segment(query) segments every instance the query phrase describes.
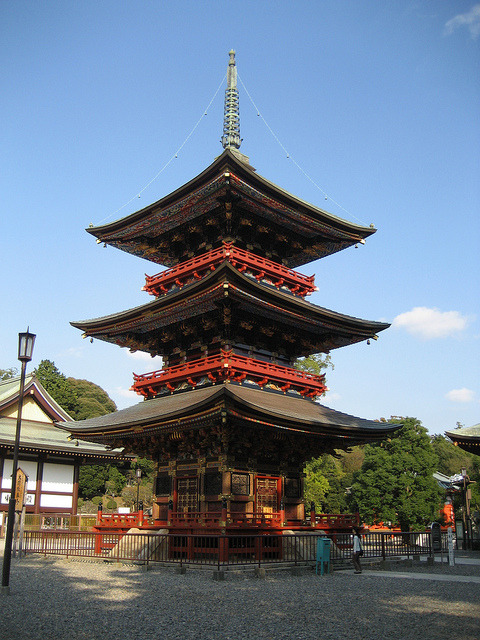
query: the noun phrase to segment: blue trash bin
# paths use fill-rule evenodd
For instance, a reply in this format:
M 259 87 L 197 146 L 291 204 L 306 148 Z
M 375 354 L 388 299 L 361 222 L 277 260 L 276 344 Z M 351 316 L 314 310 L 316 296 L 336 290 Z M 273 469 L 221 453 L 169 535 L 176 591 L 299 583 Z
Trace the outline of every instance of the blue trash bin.
M 326 537 L 322 538 L 318 538 L 317 542 L 316 565 L 316 572 L 318 575 L 318 569 L 320 564 L 320 572 L 323 576 L 324 572 L 329 573 L 330 569 L 330 554 L 331 540 Z

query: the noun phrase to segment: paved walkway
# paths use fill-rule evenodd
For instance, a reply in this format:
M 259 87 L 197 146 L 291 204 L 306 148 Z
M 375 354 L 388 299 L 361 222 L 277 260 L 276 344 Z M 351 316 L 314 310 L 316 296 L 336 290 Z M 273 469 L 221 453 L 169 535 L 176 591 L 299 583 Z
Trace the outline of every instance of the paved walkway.
M 413 571 L 406 572 L 396 571 L 379 571 L 363 570 L 362 575 L 371 577 L 376 576 L 384 578 L 406 579 L 419 580 L 425 580 L 449 582 L 460 582 L 472 584 L 480 584 L 480 576 L 468 576 L 448 574 L 440 574 L 421 572 L 418 573 Z

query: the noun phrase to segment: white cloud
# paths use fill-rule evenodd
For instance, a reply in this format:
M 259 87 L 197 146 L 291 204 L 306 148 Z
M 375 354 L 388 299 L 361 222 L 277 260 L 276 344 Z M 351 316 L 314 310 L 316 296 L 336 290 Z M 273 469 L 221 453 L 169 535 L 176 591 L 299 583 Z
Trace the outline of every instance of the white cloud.
M 129 389 L 121 387 L 116 387 L 113 393 L 114 395 L 131 399 L 137 399 L 139 398 L 138 394 L 137 394 Z
M 453 402 L 468 403 L 474 402 L 475 398 L 475 391 L 465 388 L 459 389 L 454 389 L 448 392 L 445 396 L 447 399 Z
M 443 338 L 465 329 L 469 321 L 469 318 L 461 315 L 458 311 L 441 311 L 437 308 L 415 307 L 410 311 L 400 314 L 393 319 L 392 326 L 396 328 L 403 328 L 410 333 L 425 339 Z
M 325 395 L 320 398 L 320 403 L 323 404 L 327 405 L 330 403 L 334 404 L 336 402 L 341 399 L 341 395 L 335 392 L 332 392 L 328 391 Z
M 71 347 L 62 351 L 58 353 L 56 357 L 61 358 L 70 358 L 68 357 L 80 358 L 84 356 L 84 348 L 83 346 L 81 347 Z
M 462 14 L 457 15 L 445 24 L 444 33 L 445 35 L 449 35 L 459 28 L 466 27 L 470 33 L 472 39 L 476 39 L 480 34 L 480 4 L 476 4 L 468 11 Z
M 163 361 L 160 356 L 156 356 L 152 358 L 149 353 L 138 351 L 134 352 L 126 351 L 128 357 L 138 361 L 147 362 L 152 364 L 152 370 L 157 369 L 162 367 Z

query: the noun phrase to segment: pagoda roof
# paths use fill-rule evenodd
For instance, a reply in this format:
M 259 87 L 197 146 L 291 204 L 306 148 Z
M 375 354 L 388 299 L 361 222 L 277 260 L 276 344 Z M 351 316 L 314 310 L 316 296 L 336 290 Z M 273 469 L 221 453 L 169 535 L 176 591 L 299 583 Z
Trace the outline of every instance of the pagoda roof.
M 445 432 L 445 435 L 457 446 L 464 450 L 477 455 L 480 455 L 480 424 L 469 427 L 465 427 Z
M 232 304 L 232 317 L 238 309 L 238 322 L 259 318 L 264 329 L 270 325 L 277 327 L 275 341 L 278 345 L 278 327 L 282 327 L 291 335 L 294 330 L 309 338 L 310 343 L 304 347 L 296 343 L 291 346 L 292 354 L 303 355 L 313 352 L 310 344 L 313 340 L 315 352 L 326 351 L 375 337 L 376 333 L 389 327 L 388 323 L 364 320 L 336 312 L 316 305 L 292 294 L 264 284 L 240 272 L 228 262 L 224 262 L 215 270 L 203 278 L 176 291 L 172 291 L 144 305 L 99 318 L 70 323 L 84 332 L 85 336 L 96 338 L 119 345 L 156 354 L 163 354 L 160 340 L 153 344 L 154 333 L 176 324 L 183 323 L 189 319 L 200 318 L 211 312 L 217 317 L 221 316 L 218 307 L 219 303 L 227 297 Z M 235 330 L 240 331 L 238 324 Z
M 222 384 L 216 386 L 183 392 L 164 397 L 146 400 L 134 406 L 96 418 L 65 424 L 59 426 L 79 438 L 107 443 L 114 442 L 116 438 L 149 436 L 170 429 L 181 429 L 222 410 L 234 418 L 279 430 L 284 430 L 330 438 L 347 439 L 346 445 L 382 439 L 402 425 L 367 420 L 336 411 L 310 400 L 234 384 Z
M 142 209 L 111 223 L 86 229 L 99 241 L 159 264 L 173 266 L 186 258 L 173 249 L 174 243 L 168 235 L 183 226 L 192 224 L 213 211 L 221 209 L 222 215 L 221 233 L 225 233 L 225 201 L 233 202 L 233 215 L 240 215 L 240 211 L 284 234 L 283 263 L 291 268 L 331 254 L 362 241 L 377 230 L 372 226 L 368 227 L 354 224 L 296 197 L 261 176 L 247 163 L 241 159 L 241 155 L 227 148 L 211 165 L 190 181 L 168 195 Z M 262 252 L 262 242 L 256 250 Z M 185 241 L 178 241 L 181 246 L 185 245 Z M 227 238 L 217 237 L 219 242 Z M 200 233 L 197 228 L 192 233 Z
M 25 378 L 24 399 L 20 437 L 20 450 L 23 454 L 28 453 L 47 453 L 51 455 L 72 456 L 93 460 L 123 458 L 121 450 L 107 451 L 103 445 L 95 443 L 87 443 L 69 440 L 65 431 L 56 426 L 55 421 L 61 421 L 65 424 L 73 423 L 73 420 L 48 393 L 37 379 L 33 373 Z M 16 377 L 0 382 L 0 449 L 13 450 L 15 444 L 18 400 L 20 387 L 20 378 Z

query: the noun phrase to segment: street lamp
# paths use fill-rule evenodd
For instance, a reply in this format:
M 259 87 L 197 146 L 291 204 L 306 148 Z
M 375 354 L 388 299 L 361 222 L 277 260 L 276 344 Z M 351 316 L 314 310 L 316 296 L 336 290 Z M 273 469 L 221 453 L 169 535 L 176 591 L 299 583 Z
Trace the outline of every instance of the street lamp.
M 463 498 L 463 526 L 464 532 L 463 549 L 470 549 L 471 532 L 470 513 L 470 490 L 468 486 L 470 482 L 470 480 L 468 476 L 466 467 L 462 467 L 461 471 L 461 475 L 463 480 L 462 490 Z
M 142 473 L 142 471 L 140 467 L 137 467 L 136 469 L 137 489 L 137 501 L 136 499 L 137 512 L 139 509 L 139 490 Z
M 11 491 L 9 503 L 7 528 L 6 532 L 4 552 L 1 593 L 7 596 L 10 592 L 9 582 L 14 524 L 15 519 L 16 485 L 20 439 L 21 423 L 26 367 L 27 363 L 31 361 L 36 335 L 30 333 L 28 327 L 26 333 L 19 333 L 18 356 L 18 360 L 22 362 L 16 426 L 16 431 L 12 472 Z

